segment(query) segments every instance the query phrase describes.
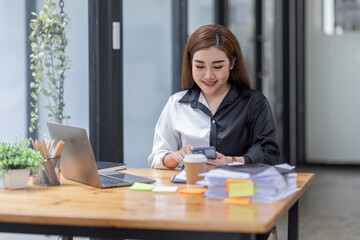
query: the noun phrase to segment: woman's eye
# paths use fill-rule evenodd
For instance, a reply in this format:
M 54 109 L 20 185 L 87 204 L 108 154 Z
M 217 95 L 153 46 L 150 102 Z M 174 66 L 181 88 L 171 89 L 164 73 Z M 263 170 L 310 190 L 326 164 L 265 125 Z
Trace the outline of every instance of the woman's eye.
M 205 68 L 203 67 L 205 66 L 196 66 L 196 68 L 201 69 Z
M 222 66 L 216 66 L 213 68 L 218 69 L 220 69 L 224 67 Z

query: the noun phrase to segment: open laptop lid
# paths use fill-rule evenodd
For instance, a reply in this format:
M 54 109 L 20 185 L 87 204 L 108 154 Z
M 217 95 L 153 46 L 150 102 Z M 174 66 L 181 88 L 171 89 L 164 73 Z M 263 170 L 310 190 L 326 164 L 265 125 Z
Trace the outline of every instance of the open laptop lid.
M 61 139 L 65 141 L 65 145 L 63 150 L 61 154 L 60 166 L 60 170 L 62 174 L 65 178 L 100 188 L 102 187 L 99 176 L 92 148 L 85 129 L 54 123 L 48 122 L 47 125 L 51 138 L 57 141 L 61 140 Z

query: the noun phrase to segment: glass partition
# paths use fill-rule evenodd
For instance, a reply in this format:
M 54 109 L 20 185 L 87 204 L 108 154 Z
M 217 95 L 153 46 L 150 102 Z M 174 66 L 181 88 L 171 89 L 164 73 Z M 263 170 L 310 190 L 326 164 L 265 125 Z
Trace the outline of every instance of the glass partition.
M 188 0 L 188 5 L 187 9 L 188 13 L 188 37 L 198 28 L 201 26 L 209 24 L 214 24 L 214 1 L 212 0 Z
M 1 114 L 0 121 L 0 141 L 13 141 L 15 137 L 24 138 L 26 137 L 26 35 L 26 30 L 25 21 L 26 17 L 25 10 L 25 1 L 10 1 L 0 0 L 0 85 L 0 110 Z
M 282 29 L 281 6 L 282 4 L 280 0 L 264 0 L 258 4 L 262 4 L 262 16 L 257 19 L 255 13 L 255 1 L 249 0 L 229 0 L 229 27 L 237 38 L 240 44 L 250 79 L 252 88 L 256 87 L 256 74 L 255 37 L 255 27 L 256 21 L 262 20 L 263 48 L 262 62 L 263 66 L 262 81 L 262 92 L 267 98 L 271 106 L 273 114 L 277 127 L 278 140 L 282 149 L 283 142 L 283 128 L 282 81 Z
M 88 52 L 89 48 L 88 41 L 88 0 L 77 0 L 75 1 L 64 1 L 64 10 L 70 19 L 70 23 L 66 35 L 68 42 L 65 50 L 67 55 L 70 59 L 70 69 L 65 72 L 64 95 L 64 99 L 65 107 L 64 111 L 65 115 L 71 116 L 69 120 L 64 120 L 64 124 L 72 125 L 84 128 L 88 131 L 89 127 L 89 56 Z M 41 103 L 40 114 L 40 120 L 42 133 L 47 133 L 46 122 L 49 121 L 47 114 L 43 107 L 45 103 L 43 99 Z M 38 0 L 37 3 L 37 12 L 41 10 L 43 2 Z
M 241 47 L 242 53 L 244 57 L 245 62 L 250 78 L 251 84 L 254 89 L 255 85 L 255 48 L 255 43 L 254 39 L 255 33 L 255 1 L 251 0 L 229 0 L 229 26 L 230 30 L 234 33 L 238 40 Z
M 123 0 L 123 57 L 124 61 L 123 65 L 124 73 L 123 88 L 124 110 L 124 161 L 128 167 L 149 167 L 147 159 L 151 152 L 155 126 L 158 118 L 171 93 L 172 87 L 172 70 L 171 7 L 171 1 L 165 0 Z
M 305 75 L 305 92 L 306 108 L 305 123 L 306 129 L 305 133 L 306 159 L 309 163 L 324 164 L 360 164 L 360 149 L 358 141 L 360 137 L 360 132 L 357 127 L 360 121 L 360 112 L 358 111 L 360 100 L 360 96 L 358 92 L 360 88 L 360 83 L 359 79 L 360 73 L 359 65 L 360 55 L 360 35 L 357 31 L 341 34 L 343 35 L 330 35 L 324 34 L 321 24 L 321 14 L 323 6 L 320 1 L 306 1 L 306 15 L 305 34 L 306 38 L 305 47 Z M 335 1 L 338 3 L 344 3 L 344 1 Z M 356 1 L 347 1 L 355 3 Z

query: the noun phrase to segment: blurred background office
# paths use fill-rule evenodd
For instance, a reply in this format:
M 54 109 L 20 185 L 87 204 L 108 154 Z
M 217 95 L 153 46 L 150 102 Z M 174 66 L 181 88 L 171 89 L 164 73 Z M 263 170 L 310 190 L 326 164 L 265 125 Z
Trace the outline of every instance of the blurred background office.
M 339 212 L 331 212 L 333 206 L 331 201 L 321 210 L 316 203 L 325 199 L 336 199 L 335 195 L 342 191 L 352 191 L 359 184 L 356 175 L 360 161 L 360 132 L 357 128 L 360 118 L 359 104 L 360 74 L 360 0 L 102 0 L 61 0 L 71 23 L 67 33 L 69 41 L 66 51 L 71 60 L 70 69 L 66 74 L 64 97 L 66 114 L 72 117 L 63 123 L 86 128 L 97 160 L 124 162 L 130 167 L 148 167 L 147 158 L 151 151 L 154 127 L 161 111 L 169 96 L 180 89 L 180 78 L 182 55 L 187 39 L 195 29 L 204 24 L 221 24 L 230 28 L 238 39 L 241 46 L 253 87 L 263 92 L 270 101 L 277 127 L 278 137 L 282 152 L 281 161 L 296 165 L 300 170 L 317 173 L 317 177 L 309 192 L 300 203 L 300 235 L 302 239 L 346 239 L 360 235 L 357 229 L 347 227 L 348 237 L 331 232 L 339 226 L 334 222 L 359 217 L 359 212 L 346 208 Z M 17 135 L 21 138 L 36 137 L 36 133 L 28 133 L 31 107 L 29 103 L 30 83 L 32 79 L 29 67 L 30 44 L 28 37 L 31 31 L 29 24 L 33 11 L 40 12 L 43 0 L 0 0 L 0 141 L 12 141 Z M 45 126 L 47 119 L 45 112 L 39 109 L 42 133 L 47 133 Z M 328 227 L 311 221 L 317 217 L 331 220 Z M 340 176 L 329 191 L 329 176 Z M 351 207 L 358 197 L 354 195 L 344 203 Z M 280 223 L 280 238 L 285 236 L 283 229 Z

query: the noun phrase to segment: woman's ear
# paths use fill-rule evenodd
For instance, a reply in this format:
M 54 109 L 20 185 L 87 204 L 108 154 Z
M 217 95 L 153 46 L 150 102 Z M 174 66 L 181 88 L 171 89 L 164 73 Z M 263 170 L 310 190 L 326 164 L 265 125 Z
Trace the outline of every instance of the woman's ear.
M 230 62 L 230 69 L 231 71 L 234 67 L 236 61 L 236 57 L 234 57 Z

